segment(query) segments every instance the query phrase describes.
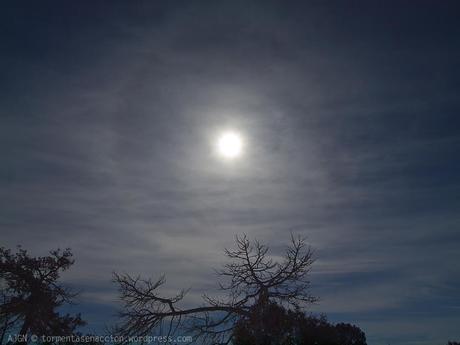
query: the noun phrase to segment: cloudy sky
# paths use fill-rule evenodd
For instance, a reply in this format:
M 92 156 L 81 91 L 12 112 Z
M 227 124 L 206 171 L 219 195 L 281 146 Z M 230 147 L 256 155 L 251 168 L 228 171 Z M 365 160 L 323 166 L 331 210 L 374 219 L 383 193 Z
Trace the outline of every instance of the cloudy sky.
M 332 321 L 355 323 L 366 332 L 369 344 L 442 344 L 460 337 L 460 164 L 459 71 L 460 52 L 458 6 L 453 2 L 350 2 L 186 1 L 144 2 L 70 1 L 66 2 L 22 1 L 4 3 L 0 12 L 1 61 L 0 93 L 0 219 L 1 245 L 12 248 L 19 244 L 39 256 L 56 247 L 72 247 L 77 262 L 63 277 L 68 284 L 82 290 L 77 308 L 96 333 L 112 319 L 117 307 L 115 287 L 110 283 L 112 271 L 135 273 L 153 277 L 166 272 L 170 290 L 192 286 L 187 304 L 198 302 L 201 292 L 214 287 L 213 268 L 223 264 L 223 247 L 231 247 L 235 235 L 245 233 L 270 245 L 275 255 L 283 250 L 291 232 L 307 236 L 317 255 L 312 274 L 313 292 L 322 300 L 311 310 L 326 313 Z M 230 161 L 216 155 L 215 142 L 221 130 L 236 130 L 244 140 L 243 155 Z

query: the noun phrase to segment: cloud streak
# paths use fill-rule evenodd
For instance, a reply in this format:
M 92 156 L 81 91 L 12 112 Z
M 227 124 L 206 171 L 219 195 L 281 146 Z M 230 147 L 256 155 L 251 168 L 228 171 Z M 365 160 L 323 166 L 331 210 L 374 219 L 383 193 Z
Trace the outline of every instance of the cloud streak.
M 360 321 L 373 344 L 438 341 L 459 337 L 457 330 L 459 297 L 453 287 L 459 284 L 458 225 L 459 162 L 456 156 L 459 146 L 457 86 L 452 57 L 457 29 L 449 24 L 454 20 L 442 8 L 420 7 L 415 18 L 406 17 L 413 9 L 403 6 L 395 13 L 388 8 L 365 6 L 354 10 L 331 6 L 281 6 L 275 2 L 265 5 L 236 3 L 197 5 L 117 5 L 110 9 L 82 5 L 73 16 L 58 5 L 55 10 L 69 20 L 67 29 L 45 12 L 17 7 L 8 10 L 29 20 L 26 29 L 8 19 L 5 25 L 17 36 L 8 39 L 0 61 L 7 67 L 1 111 L 0 222 L 3 244 L 11 247 L 20 244 L 39 255 L 54 247 L 72 247 L 78 263 L 64 278 L 70 283 L 88 288 L 80 297 L 90 319 L 99 325 L 113 310 L 114 289 L 109 283 L 112 270 L 156 276 L 166 271 L 170 290 L 193 286 L 191 301 L 196 300 L 200 290 L 212 287 L 212 268 L 221 265 L 223 248 L 232 245 L 234 235 L 244 232 L 272 246 L 275 256 L 281 252 L 290 230 L 307 236 L 318 254 L 311 282 L 323 301 L 314 310 L 327 312 L 339 320 Z M 244 159 L 230 169 L 212 156 L 212 138 L 220 129 L 229 127 L 240 129 L 248 140 Z M 433 12 L 446 17 L 443 25 L 428 15 Z M 408 313 L 421 304 L 428 306 L 418 314 Z M 98 311 L 90 304 L 108 305 Z

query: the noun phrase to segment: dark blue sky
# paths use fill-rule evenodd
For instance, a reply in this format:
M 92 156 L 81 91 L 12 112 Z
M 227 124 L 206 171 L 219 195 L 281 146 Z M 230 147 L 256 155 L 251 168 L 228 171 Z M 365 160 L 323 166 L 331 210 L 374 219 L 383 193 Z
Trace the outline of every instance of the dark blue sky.
M 459 6 L 452 1 L 301 2 L 227 1 L 110 2 L 106 1 L 17 1 L 3 4 L 0 13 L 1 60 L 0 95 L 0 217 L 1 245 L 13 247 L 19 243 L 37 255 L 56 247 L 72 247 L 77 264 L 63 278 L 68 284 L 83 289 L 78 308 L 96 332 L 112 319 L 116 304 L 116 291 L 110 282 L 112 270 L 155 276 L 165 271 L 170 290 L 191 286 L 188 303 L 198 302 L 201 292 L 212 287 L 212 268 L 221 265 L 223 248 L 232 246 L 233 236 L 244 232 L 272 246 L 275 256 L 287 241 L 290 231 L 308 236 L 318 258 L 312 273 L 313 292 L 322 299 L 312 310 L 326 313 L 331 320 L 355 323 L 366 332 L 369 344 L 441 344 L 460 337 L 460 196 L 460 68 L 460 41 Z M 244 156 L 230 165 L 213 156 L 213 137 L 225 127 L 240 130 L 246 141 Z

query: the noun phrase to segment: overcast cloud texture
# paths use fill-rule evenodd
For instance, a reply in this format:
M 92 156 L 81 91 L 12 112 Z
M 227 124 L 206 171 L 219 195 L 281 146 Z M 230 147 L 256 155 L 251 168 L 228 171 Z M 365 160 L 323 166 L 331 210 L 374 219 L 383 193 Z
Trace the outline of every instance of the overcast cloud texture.
M 63 277 L 66 283 L 82 291 L 76 308 L 89 323 L 88 329 L 99 333 L 112 320 L 117 307 L 115 286 L 110 283 L 112 271 L 135 273 L 154 277 L 166 272 L 168 290 L 192 287 L 187 303 L 199 303 L 200 293 L 216 286 L 212 270 L 223 263 L 223 248 L 232 246 L 234 235 L 244 233 L 270 245 L 275 256 L 283 251 L 291 232 L 307 236 L 317 257 L 312 274 L 313 293 L 322 299 L 311 311 L 326 313 L 333 322 L 351 322 L 365 330 L 369 344 L 444 344 L 449 340 L 460 340 L 460 178 L 460 83 L 460 27 L 456 2 L 391 1 L 365 2 L 172 1 L 120 2 L 96 1 L 16 1 L 1 4 L 0 25 L 1 50 L 0 105 L 0 219 L 1 245 L 13 248 L 19 244 L 35 255 L 44 255 L 49 249 L 71 247 L 77 262 Z M 212 151 L 216 135 L 225 128 L 240 130 L 246 141 L 244 157 L 231 163 L 220 160 Z

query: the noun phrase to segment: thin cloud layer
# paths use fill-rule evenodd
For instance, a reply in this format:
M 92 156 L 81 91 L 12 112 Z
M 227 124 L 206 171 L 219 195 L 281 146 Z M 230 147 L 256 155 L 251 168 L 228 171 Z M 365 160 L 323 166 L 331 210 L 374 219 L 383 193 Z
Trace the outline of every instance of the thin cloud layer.
M 459 170 L 458 76 L 456 65 L 458 28 L 450 5 L 416 4 L 345 6 L 341 4 L 315 5 L 246 2 L 163 4 L 146 2 L 129 5 L 76 4 L 13 5 L 2 13 L 5 31 L 1 59 L 5 72 L 2 78 L 0 196 L 2 245 L 10 247 L 20 244 L 38 256 L 55 247 L 72 247 L 77 263 L 64 277 L 67 282 L 85 290 L 80 297 L 82 313 L 97 329 L 113 316 L 115 291 L 110 282 L 112 270 L 154 276 L 167 272 L 169 290 L 193 286 L 189 303 L 196 301 L 203 289 L 212 289 L 214 278 L 211 269 L 223 263 L 223 247 L 231 247 L 235 234 L 245 233 L 270 245 L 275 256 L 281 254 L 291 231 L 308 237 L 318 256 L 312 274 L 313 291 L 322 299 L 312 310 L 329 314 L 334 320 L 356 323 L 365 330 L 371 344 L 445 342 L 460 336 L 455 327 L 458 323 L 460 270 L 458 249 Z M 230 167 L 212 156 L 212 139 L 219 130 L 230 127 L 239 129 L 248 141 L 244 157 Z

